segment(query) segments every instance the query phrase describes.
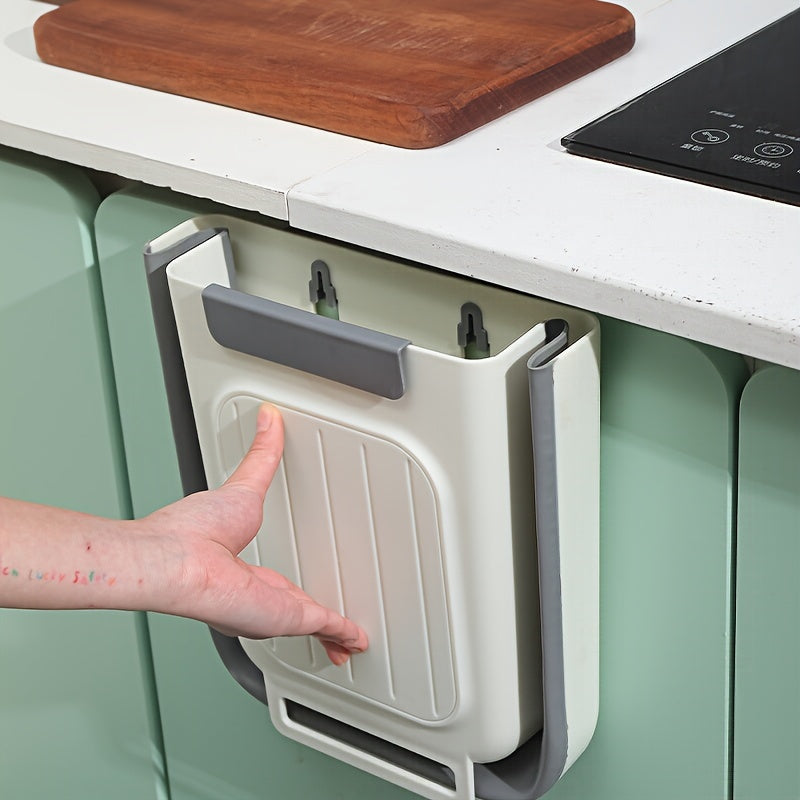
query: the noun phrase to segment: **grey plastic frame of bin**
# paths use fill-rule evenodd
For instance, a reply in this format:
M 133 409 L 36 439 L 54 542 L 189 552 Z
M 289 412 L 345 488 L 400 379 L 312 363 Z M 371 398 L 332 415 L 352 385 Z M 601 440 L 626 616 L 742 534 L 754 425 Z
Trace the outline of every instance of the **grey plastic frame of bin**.
M 568 345 L 568 326 L 564 320 L 556 319 L 546 322 L 546 341 L 528 361 L 534 458 L 534 491 L 536 511 L 542 648 L 544 724 L 542 730 L 501 761 L 474 765 L 475 793 L 478 800 L 536 800 L 546 793 L 562 775 L 566 763 L 568 739 L 564 679 L 558 508 L 556 498 L 554 387 L 552 359 Z M 209 229 L 195 233 L 165 250 L 153 252 L 149 244 L 144 251 L 145 268 L 183 490 L 186 495 L 207 488 L 195 422 L 165 269 L 175 259 L 216 236 L 221 236 L 229 273 L 233 275 L 233 258 L 227 229 Z M 446 766 L 296 703 L 288 712 L 303 724 L 441 784 L 452 785 L 452 772 Z M 234 678 L 251 695 L 266 705 L 267 700 L 263 674 L 246 655 L 238 639 L 210 630 L 217 652 Z M 402 367 L 402 349 L 411 342 L 371 331 L 365 340 L 370 343 L 391 338 Z M 347 325 L 322 316 L 324 327 L 314 327 L 314 337 L 329 329 L 327 323 Z M 223 294 L 239 303 L 241 292 Z M 218 291 L 212 290 L 212 303 L 217 301 Z M 315 315 L 292 308 L 300 314 Z

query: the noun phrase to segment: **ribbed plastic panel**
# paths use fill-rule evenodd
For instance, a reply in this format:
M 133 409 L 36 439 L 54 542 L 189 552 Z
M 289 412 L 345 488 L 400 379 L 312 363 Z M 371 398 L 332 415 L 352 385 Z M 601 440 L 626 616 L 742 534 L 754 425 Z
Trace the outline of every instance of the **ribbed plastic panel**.
M 294 668 L 311 673 L 412 716 L 429 721 L 442 719 L 452 713 L 456 698 L 436 496 L 430 480 L 412 455 L 393 443 L 339 424 L 281 407 L 287 432 L 285 456 L 265 503 L 266 536 L 258 539 L 259 562 L 286 575 L 318 600 L 347 614 L 349 609 L 360 609 L 359 622 L 372 632 L 369 651 L 342 670 L 331 666 L 320 645 L 310 638 L 276 639 L 271 644 L 275 657 Z M 255 416 L 262 399 L 241 395 L 227 400 L 220 409 L 219 442 L 225 468 L 232 472 L 252 438 Z

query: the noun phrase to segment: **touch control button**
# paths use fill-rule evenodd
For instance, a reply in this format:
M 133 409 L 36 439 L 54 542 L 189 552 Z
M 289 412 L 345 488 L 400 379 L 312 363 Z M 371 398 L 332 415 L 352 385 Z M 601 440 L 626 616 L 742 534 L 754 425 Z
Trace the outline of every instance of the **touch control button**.
M 754 150 L 755 154 L 760 156 L 770 158 L 781 158 L 792 154 L 794 150 L 790 145 L 779 143 L 772 142 L 768 143 L 763 143 L 757 146 Z
M 731 137 L 726 131 L 715 129 L 700 129 L 691 134 L 691 138 L 695 143 L 706 145 L 713 145 L 722 143 L 727 141 Z

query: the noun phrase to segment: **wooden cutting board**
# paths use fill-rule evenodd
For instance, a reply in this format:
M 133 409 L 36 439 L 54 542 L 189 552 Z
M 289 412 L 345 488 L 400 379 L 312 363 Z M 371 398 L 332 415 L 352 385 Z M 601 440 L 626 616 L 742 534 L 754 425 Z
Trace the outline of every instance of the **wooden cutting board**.
M 619 6 L 597 0 L 74 0 L 38 18 L 34 30 L 38 54 L 44 62 L 112 79 L 247 110 L 357 137 L 409 148 L 423 148 L 441 144 L 496 118 L 626 53 L 634 43 L 633 15 Z

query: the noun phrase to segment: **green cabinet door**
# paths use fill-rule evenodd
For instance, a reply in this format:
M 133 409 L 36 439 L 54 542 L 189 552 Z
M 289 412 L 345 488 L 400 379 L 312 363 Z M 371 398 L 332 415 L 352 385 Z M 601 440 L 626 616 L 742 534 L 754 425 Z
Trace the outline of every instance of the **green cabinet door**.
M 128 495 L 91 225 L 99 199 L 87 179 L 76 169 L 0 148 L 0 494 L 112 517 L 129 515 Z M 0 793 L 4 798 L 78 800 L 145 800 L 165 797 L 146 638 L 143 630 L 144 616 L 120 612 L 59 612 L 2 610 L 0 616 L 3 642 L 0 648 Z
M 737 581 L 736 678 L 734 757 L 734 800 L 797 800 L 800 792 L 800 372 L 769 365 L 757 371 L 745 389 L 741 404 Z
M 169 781 L 171 800 L 345 800 L 400 800 L 413 795 L 277 734 L 266 709 L 238 686 L 217 657 L 207 627 L 192 621 L 151 614 L 149 619 Z M 210 211 L 209 205 L 164 191 L 138 187 L 108 197 L 100 207 L 95 226 L 133 504 L 135 516 L 142 516 L 182 495 L 144 273 L 142 254 L 144 243 L 192 216 Z
M 747 374 L 743 360 L 735 355 L 606 318 L 602 322 L 601 429 L 600 638 L 600 714 L 595 736 L 584 754 L 546 797 L 550 800 L 722 800 L 728 796 L 731 629 L 731 555 L 734 505 L 736 405 Z

